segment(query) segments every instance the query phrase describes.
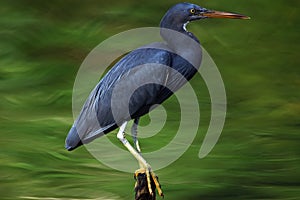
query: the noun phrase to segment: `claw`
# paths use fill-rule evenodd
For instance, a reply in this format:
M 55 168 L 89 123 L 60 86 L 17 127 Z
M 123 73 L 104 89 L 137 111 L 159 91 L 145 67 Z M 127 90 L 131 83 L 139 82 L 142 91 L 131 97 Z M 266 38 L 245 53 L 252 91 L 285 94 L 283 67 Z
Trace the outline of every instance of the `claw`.
M 164 198 L 164 195 L 162 191 L 161 186 L 158 180 L 158 178 L 153 171 L 152 173 L 151 171 L 151 175 L 154 182 L 159 195 Z
M 148 187 L 149 192 L 151 196 L 153 196 L 153 192 L 151 186 L 150 171 L 148 167 L 146 170 L 146 175 Z

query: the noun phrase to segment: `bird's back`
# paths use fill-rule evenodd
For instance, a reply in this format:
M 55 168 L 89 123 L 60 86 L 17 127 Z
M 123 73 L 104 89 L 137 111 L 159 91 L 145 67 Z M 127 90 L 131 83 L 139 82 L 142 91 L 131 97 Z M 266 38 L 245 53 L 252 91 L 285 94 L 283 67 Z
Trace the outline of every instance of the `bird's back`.
M 87 143 L 115 129 L 125 121 L 145 115 L 152 106 L 162 103 L 191 78 L 198 71 L 195 67 L 182 57 L 172 52 L 166 45 L 159 43 L 160 48 L 155 48 L 151 45 L 140 48 L 131 52 L 121 59 L 101 80 L 96 86 L 85 103 L 78 118 L 74 123 L 66 139 L 66 149 L 71 150 L 84 143 Z

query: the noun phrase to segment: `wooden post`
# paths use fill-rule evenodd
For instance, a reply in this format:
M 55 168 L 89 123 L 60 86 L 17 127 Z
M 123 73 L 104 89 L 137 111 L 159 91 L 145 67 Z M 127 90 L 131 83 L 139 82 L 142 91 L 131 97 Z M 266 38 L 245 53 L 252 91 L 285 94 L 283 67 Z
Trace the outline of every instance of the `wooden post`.
M 136 181 L 134 191 L 135 189 L 135 200 L 156 200 L 156 187 L 152 177 L 151 178 L 151 186 L 153 193 L 153 195 L 150 195 L 148 187 L 146 173 L 137 173 L 134 177 Z

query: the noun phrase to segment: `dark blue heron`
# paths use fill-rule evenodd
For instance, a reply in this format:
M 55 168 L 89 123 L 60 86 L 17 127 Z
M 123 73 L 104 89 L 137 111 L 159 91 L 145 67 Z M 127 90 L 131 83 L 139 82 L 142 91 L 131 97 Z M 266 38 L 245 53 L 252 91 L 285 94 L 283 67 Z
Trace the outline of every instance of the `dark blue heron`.
M 248 19 L 249 17 L 243 15 L 225 12 L 221 12 L 207 9 L 191 3 L 179 3 L 169 9 L 162 19 L 160 24 L 161 30 L 161 35 L 165 42 L 152 44 L 142 47 L 131 52 L 118 61 L 113 67 L 100 81 L 96 86 L 85 103 L 78 118 L 74 123 L 66 139 L 66 149 L 70 151 L 78 147 L 112 131 L 120 126 L 117 137 L 127 148 L 140 163 L 140 167 L 144 169 L 147 176 L 150 195 L 152 192 L 150 185 L 150 176 L 153 178 L 160 195 L 162 194 L 159 184 L 150 166 L 141 155 L 141 150 L 137 138 L 137 128 L 140 117 L 148 113 L 153 106 L 161 104 L 195 75 L 200 65 L 202 56 L 199 40 L 192 33 L 187 31 L 186 26 L 189 22 L 202 19 L 211 18 L 219 18 Z M 124 132 L 127 122 L 132 119 L 134 120 L 132 130 L 132 134 L 135 148 L 131 146 L 125 137 Z M 136 83 L 143 83 L 144 80 L 148 80 L 147 84 L 144 84 L 137 88 Z M 133 93 L 129 92 L 134 88 L 136 88 Z M 184 36 L 176 36 L 177 33 Z

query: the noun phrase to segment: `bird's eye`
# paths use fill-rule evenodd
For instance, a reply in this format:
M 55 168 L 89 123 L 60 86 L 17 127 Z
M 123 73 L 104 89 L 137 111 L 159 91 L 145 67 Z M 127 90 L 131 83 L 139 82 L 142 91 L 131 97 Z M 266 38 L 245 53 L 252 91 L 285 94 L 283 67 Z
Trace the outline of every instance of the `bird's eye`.
M 190 8 L 190 13 L 193 14 L 195 14 L 196 11 L 193 7 L 191 10 Z

